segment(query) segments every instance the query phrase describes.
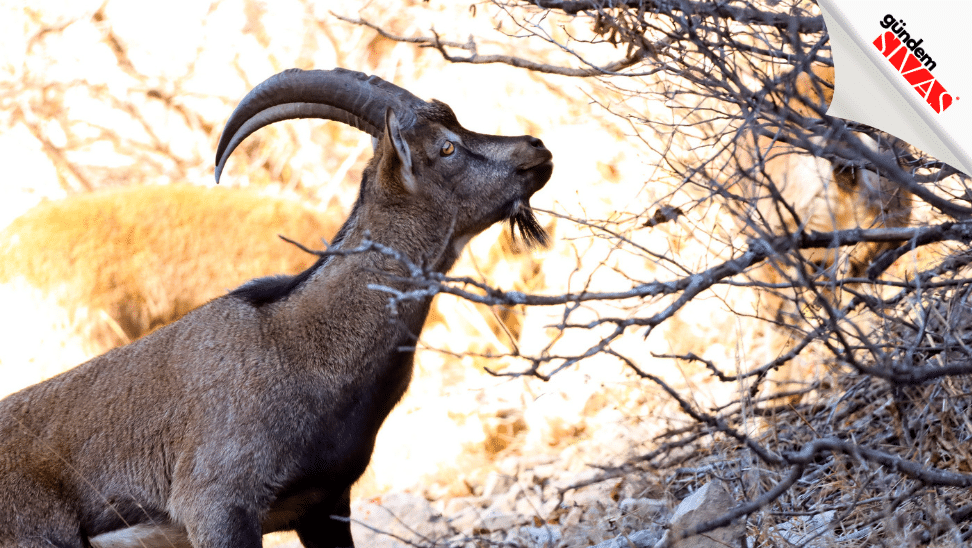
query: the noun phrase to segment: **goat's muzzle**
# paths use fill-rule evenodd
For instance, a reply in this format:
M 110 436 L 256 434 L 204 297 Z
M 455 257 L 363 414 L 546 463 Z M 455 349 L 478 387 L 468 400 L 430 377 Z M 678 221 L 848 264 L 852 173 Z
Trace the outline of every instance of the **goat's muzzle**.
M 552 153 L 546 148 L 541 140 L 531 136 L 527 136 L 527 143 L 530 147 L 528 156 L 520 165 L 517 169 L 518 174 L 526 176 L 528 185 L 526 189 L 527 198 L 544 186 L 551 176 L 553 168 L 552 157 Z
M 537 219 L 533 210 L 530 206 L 529 201 L 533 194 L 542 188 L 551 177 L 553 168 L 552 153 L 545 147 L 540 139 L 533 137 L 527 137 L 527 142 L 530 147 L 528 155 L 517 169 L 517 174 L 523 177 L 524 189 L 524 195 L 511 204 L 508 214 L 511 231 L 515 239 L 517 230 L 521 238 L 528 247 L 546 247 L 549 242 L 549 235 Z

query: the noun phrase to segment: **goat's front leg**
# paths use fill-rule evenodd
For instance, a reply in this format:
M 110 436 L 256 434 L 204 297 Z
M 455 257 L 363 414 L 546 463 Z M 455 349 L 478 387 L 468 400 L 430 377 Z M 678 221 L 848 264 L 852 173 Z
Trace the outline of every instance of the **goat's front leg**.
M 260 522 L 256 512 L 237 505 L 227 505 L 217 502 L 205 508 L 199 507 L 198 519 L 194 520 L 186 526 L 190 542 L 194 548 L 262 548 L 262 531 Z
M 306 513 L 301 517 L 295 529 L 302 543 L 305 548 L 341 548 L 354 546 L 348 519 L 335 519 L 330 516 L 338 516 L 344 518 L 350 518 L 350 487 L 341 494 L 336 502 L 332 500 L 325 501 L 307 509 Z

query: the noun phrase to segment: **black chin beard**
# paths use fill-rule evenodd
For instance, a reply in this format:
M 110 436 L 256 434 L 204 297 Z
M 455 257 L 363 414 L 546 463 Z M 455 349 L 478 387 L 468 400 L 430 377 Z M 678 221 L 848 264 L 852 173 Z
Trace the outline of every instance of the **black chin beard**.
M 545 248 L 549 246 L 549 236 L 543 227 L 541 226 L 528 202 L 517 200 L 512 205 L 509 217 L 511 233 L 514 243 L 517 242 L 516 232 L 519 231 L 520 239 L 527 248 Z

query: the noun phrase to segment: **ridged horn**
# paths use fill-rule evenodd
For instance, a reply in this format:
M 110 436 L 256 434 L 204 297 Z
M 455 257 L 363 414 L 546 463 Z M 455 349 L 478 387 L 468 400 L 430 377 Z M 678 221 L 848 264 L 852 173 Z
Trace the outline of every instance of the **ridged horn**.
M 217 148 L 215 175 L 217 183 L 227 160 L 234 149 L 248 136 L 260 128 L 282 120 L 305 118 L 316 118 L 332 120 L 348 124 L 379 138 L 383 132 L 385 111 L 389 107 L 394 109 L 404 128 L 412 125 L 416 119 L 415 110 L 425 102 L 403 89 L 379 78 L 358 72 L 338 68 L 331 70 L 312 70 L 290 69 L 274 75 L 258 85 L 243 98 L 226 123 Z

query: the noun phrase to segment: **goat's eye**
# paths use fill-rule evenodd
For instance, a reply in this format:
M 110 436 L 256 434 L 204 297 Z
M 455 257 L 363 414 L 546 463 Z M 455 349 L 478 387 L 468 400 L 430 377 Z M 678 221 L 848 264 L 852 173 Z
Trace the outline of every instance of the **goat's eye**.
M 455 147 L 453 143 L 449 141 L 446 141 L 440 150 L 440 155 L 444 157 L 452 155 L 455 151 Z

